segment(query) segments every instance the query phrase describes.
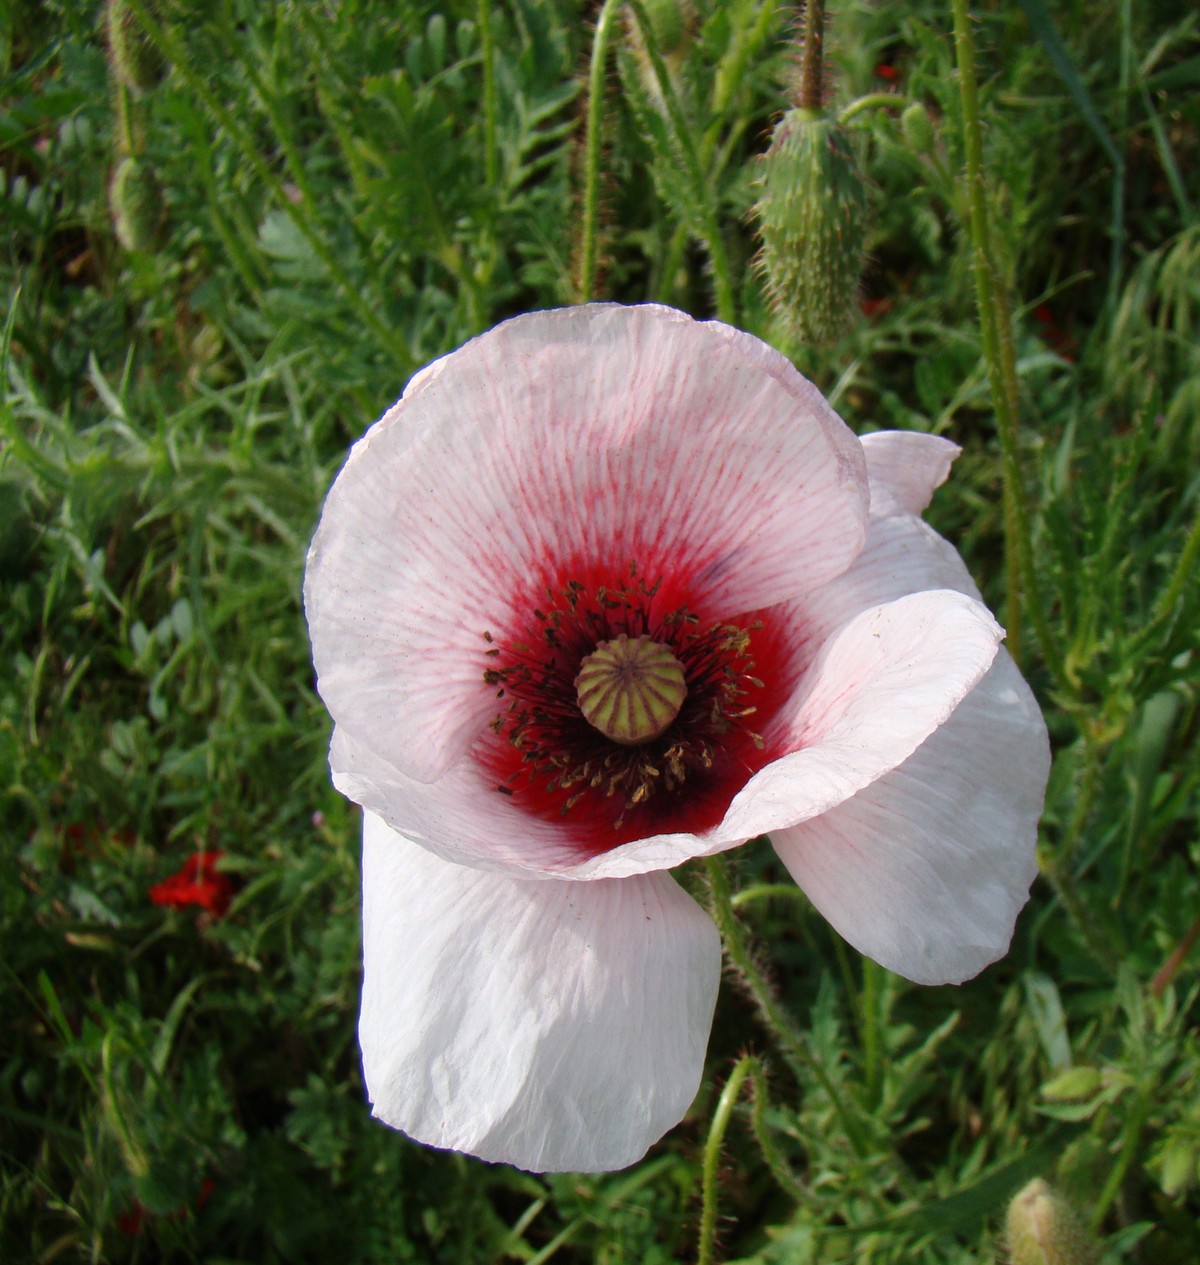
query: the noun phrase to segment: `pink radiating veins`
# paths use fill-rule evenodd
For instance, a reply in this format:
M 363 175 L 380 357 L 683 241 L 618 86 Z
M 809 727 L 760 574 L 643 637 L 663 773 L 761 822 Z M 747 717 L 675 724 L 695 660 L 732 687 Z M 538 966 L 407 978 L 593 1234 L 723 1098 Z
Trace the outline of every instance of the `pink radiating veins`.
M 335 722 L 330 758 L 336 786 L 364 808 L 364 992 L 359 1034 L 375 1114 L 421 1141 L 536 1170 L 623 1168 L 683 1116 L 699 1084 L 720 973 L 720 943 L 710 919 L 666 871 L 769 833 L 778 857 L 833 926 L 865 954 L 920 983 L 961 982 L 1004 953 L 1035 873 L 1036 826 L 1049 764 L 1043 720 L 957 552 L 919 519 L 958 450 L 935 436 L 886 432 L 858 439 L 787 359 L 749 335 L 664 308 L 599 305 L 519 316 L 418 373 L 401 399 L 357 444 L 330 491 L 309 555 L 304 597 L 320 691 Z M 675 673 L 672 711 L 637 732 L 604 725 L 580 704 L 581 667 L 619 640 L 647 639 Z

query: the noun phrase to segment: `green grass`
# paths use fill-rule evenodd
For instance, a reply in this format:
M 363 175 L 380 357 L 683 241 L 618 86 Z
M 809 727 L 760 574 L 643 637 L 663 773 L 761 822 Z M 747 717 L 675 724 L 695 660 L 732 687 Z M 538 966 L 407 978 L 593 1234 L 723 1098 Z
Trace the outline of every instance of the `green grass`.
M 1200 1257 L 1200 947 L 1200 741 L 1200 532 L 1200 22 L 1183 1 L 977 5 L 974 30 L 995 270 L 1012 299 L 1019 417 L 1015 456 L 1032 562 L 1015 611 L 1006 581 L 1004 474 L 972 285 L 960 106 L 950 7 L 846 0 L 831 16 L 832 106 L 884 91 L 924 103 L 935 139 L 919 145 L 891 102 L 855 111 L 847 124 L 871 189 L 864 318 L 822 350 L 792 345 L 770 316 L 753 263 L 757 163 L 791 82 L 790 10 L 762 3 L 693 0 L 679 47 L 665 25 L 649 59 L 627 13 L 614 25 L 591 151 L 584 144 L 594 9 L 568 0 L 314 5 L 128 0 L 128 29 L 147 51 L 143 88 L 121 89 L 96 3 L 19 1 L 0 18 L 0 267 L 5 309 L 0 437 L 0 810 L 6 851 L 0 875 L 0 1259 L 7 1261 L 673 1262 L 696 1257 L 704 1142 L 724 1084 L 746 1050 L 763 1056 L 767 1098 L 744 1093 L 717 1149 L 720 1253 L 736 1262 L 991 1265 L 1007 1200 L 1031 1176 L 1053 1179 L 1097 1225 L 1111 1260 L 1191 1265 Z M 722 314 L 790 352 L 857 430 L 892 426 L 947 434 L 965 449 L 930 518 L 956 542 L 1001 619 L 1021 620 L 1021 662 L 1045 709 L 1055 749 L 1035 890 L 1008 958 L 962 989 L 918 989 L 856 957 L 797 894 L 783 894 L 765 848 L 738 854 L 739 910 L 814 1058 L 791 1068 L 732 980 L 723 987 L 703 1090 L 689 1118 L 631 1171 L 600 1177 L 536 1177 L 417 1147 L 368 1118 L 355 1044 L 359 954 L 357 816 L 327 782 L 328 718 L 315 695 L 299 594 L 304 555 L 327 486 L 351 442 L 397 397 L 412 371 L 510 314 L 577 300 L 582 282 L 598 296 Z M 224 917 L 156 907 L 148 892 L 199 849 L 220 850 L 237 890 Z M 581 281 L 588 152 L 596 159 L 595 282 Z M 137 163 L 118 227 L 108 185 L 123 157 Z

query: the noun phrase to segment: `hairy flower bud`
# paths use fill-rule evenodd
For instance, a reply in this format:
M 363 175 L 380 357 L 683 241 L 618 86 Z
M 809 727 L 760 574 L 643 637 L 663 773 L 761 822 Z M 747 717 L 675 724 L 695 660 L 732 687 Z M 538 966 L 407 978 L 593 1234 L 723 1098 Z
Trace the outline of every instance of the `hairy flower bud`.
M 903 111 L 900 117 L 901 129 L 906 142 L 914 153 L 924 155 L 934 151 L 936 137 L 933 125 L 925 108 L 920 102 L 914 102 Z
M 127 155 L 116 166 L 109 187 L 109 203 L 116 236 L 121 245 L 128 251 L 146 251 L 152 249 L 157 238 L 163 210 L 162 194 L 156 178 L 145 163 Z
M 1010 1203 L 1005 1221 L 1011 1265 L 1095 1265 L 1099 1258 L 1099 1245 L 1078 1213 L 1042 1179 L 1035 1179 L 1026 1185 Z
M 111 64 L 116 78 L 136 96 L 140 96 L 152 90 L 162 79 L 166 68 L 164 60 L 157 47 L 148 40 L 124 0 L 109 0 L 106 9 L 107 34 Z
M 763 162 L 762 193 L 756 208 L 762 245 L 758 261 L 772 309 L 789 334 L 805 342 L 826 343 L 847 329 L 856 311 L 865 231 L 866 187 L 845 129 L 832 119 L 813 116 L 811 112 L 794 108 L 778 124 Z

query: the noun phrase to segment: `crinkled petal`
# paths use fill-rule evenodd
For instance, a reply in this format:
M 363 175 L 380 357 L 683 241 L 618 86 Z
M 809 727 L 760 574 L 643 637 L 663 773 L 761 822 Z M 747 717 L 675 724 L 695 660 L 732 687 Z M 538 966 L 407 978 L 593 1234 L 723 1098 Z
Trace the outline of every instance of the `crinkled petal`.
M 561 589 L 576 566 L 627 575 L 630 562 L 651 582 L 660 574 L 685 582 L 691 607 L 721 619 L 807 593 L 840 573 L 861 549 L 866 523 L 866 473 L 861 447 L 819 394 L 782 356 L 746 334 L 662 308 L 589 305 L 511 319 L 442 360 L 356 446 L 330 492 L 309 556 L 304 597 L 320 691 L 336 722 L 406 775 L 427 782 L 439 776 L 468 749 L 493 712 L 494 697 L 483 681 L 483 637 L 524 623 L 547 585 Z
M 721 830 L 747 838 L 793 825 L 827 811 L 904 762 L 945 721 L 982 678 L 995 657 L 1003 632 L 982 604 L 952 591 L 918 592 L 861 612 L 828 638 L 793 701 L 783 748 L 790 752 L 757 773 L 734 800 Z
M 947 479 L 953 461 L 961 450 L 959 446 L 941 437 L 916 432 L 884 431 L 864 436 L 861 441 L 866 460 L 870 485 L 870 509 L 872 517 L 896 514 L 920 514 L 928 505 L 935 489 Z
M 818 909 L 851 945 L 887 968 L 922 984 L 956 983 L 973 976 L 1007 951 L 1017 917 L 1036 873 L 1035 844 L 1050 760 L 1046 731 L 1038 706 L 1007 652 L 1001 651 L 990 671 L 959 707 L 906 762 L 825 814 L 773 834 L 773 844 L 787 868 Z
M 364 824 L 364 981 L 360 1036 L 368 1090 L 377 1116 L 419 1141 L 536 1171 L 603 1171 L 631 1165 L 686 1112 L 699 1086 L 720 973 L 720 940 L 709 918 L 667 874 L 597 883 L 513 880 L 451 865 L 395 834 L 379 818 L 367 813 Z

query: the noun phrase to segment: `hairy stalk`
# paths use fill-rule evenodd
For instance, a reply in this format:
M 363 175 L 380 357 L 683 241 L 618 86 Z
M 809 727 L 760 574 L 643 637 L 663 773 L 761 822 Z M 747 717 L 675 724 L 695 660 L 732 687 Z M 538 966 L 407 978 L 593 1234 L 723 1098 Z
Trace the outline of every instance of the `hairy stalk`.
M 873 1108 L 878 1105 L 882 1088 L 883 1046 L 880 1029 L 879 1015 L 880 1005 L 880 986 L 883 968 L 870 959 L 862 958 L 863 982 L 861 1007 L 862 1013 L 862 1030 L 864 1057 L 864 1087 L 866 1100 Z
M 1019 455 L 1019 396 L 1009 302 L 995 264 L 988 214 L 986 187 L 983 174 L 982 138 L 972 36 L 967 0 L 953 0 L 955 40 L 962 110 L 966 164 L 969 229 L 972 243 L 981 339 L 1001 447 L 1004 486 L 1008 644 L 1013 657 L 1021 663 L 1022 602 L 1024 598 L 1044 658 L 1060 686 L 1069 690 L 1041 605 L 1035 581 L 1031 527 L 1023 491 Z
M 599 206 L 599 177 L 602 112 L 605 81 L 605 69 L 613 26 L 620 6 L 617 0 L 606 0 L 597 19 L 590 66 L 586 123 L 582 242 L 578 295 L 580 303 L 590 302 L 594 297 L 596 271 Z
M 1078 894 L 1072 871 L 1073 858 L 1101 786 L 1101 749 L 1094 740 L 1085 736 L 1085 760 L 1083 773 L 1071 815 L 1057 847 L 1043 851 L 1040 856 L 1040 867 L 1084 941 L 1101 964 L 1115 975 L 1120 963 L 1120 956 L 1097 926 L 1090 910 Z
M 737 317 L 736 302 L 729 262 L 720 226 L 717 207 L 710 182 L 711 174 L 705 171 L 688 122 L 680 106 L 675 89 L 656 44 L 653 29 L 639 0 L 627 0 L 640 28 L 687 173 L 688 180 L 700 205 L 701 240 L 707 253 L 712 275 L 714 298 L 718 320 L 735 325 Z
M 807 1192 L 772 1137 L 766 1121 L 766 1110 L 769 1102 L 766 1071 L 761 1059 L 748 1053 L 737 1062 L 718 1101 L 705 1146 L 702 1165 L 702 1205 L 697 1264 L 711 1263 L 713 1258 L 717 1211 L 717 1180 L 721 1148 L 731 1115 L 747 1076 L 751 1079 L 753 1098 L 750 1119 L 751 1128 L 769 1170 L 783 1191 L 798 1203 L 808 1199 Z
M 148 36 L 234 141 L 243 156 L 320 260 L 345 301 L 357 312 L 359 318 L 392 354 L 398 374 L 407 376 L 414 368 L 412 354 L 402 334 L 385 323 L 363 298 L 358 287 L 348 275 L 325 240 L 291 202 L 278 175 L 261 155 L 256 141 L 224 103 L 205 77 L 194 69 L 172 31 L 154 19 L 146 0 L 129 0 L 130 8 Z
M 1191 950 L 1200 938 L 1200 916 L 1191 925 L 1179 943 L 1153 977 L 1148 987 L 1151 994 L 1156 997 L 1161 996 L 1176 976 Z
M 801 60 L 801 80 L 797 105 L 802 109 L 820 112 L 823 102 L 823 48 L 826 0 L 808 0 L 805 9 L 804 39 Z
M 704 858 L 711 896 L 711 913 L 721 935 L 727 957 L 737 973 L 738 980 L 758 1009 L 762 1021 L 778 1042 L 784 1058 L 802 1085 L 806 1071 L 811 1072 L 828 1096 L 837 1114 L 848 1139 L 859 1157 L 866 1153 L 866 1144 L 859 1127 L 825 1069 L 811 1053 L 805 1035 L 778 1001 L 754 958 L 743 929 L 733 910 L 731 888 L 724 860 L 720 855 Z
M 480 34 L 483 75 L 485 175 L 489 190 L 496 190 L 499 180 L 499 158 L 497 142 L 497 120 L 493 32 L 491 22 L 491 0 L 478 0 L 478 18 Z
M 1194 584 L 1196 567 L 1200 559 L 1200 510 L 1194 518 L 1171 577 L 1166 586 L 1162 591 L 1146 626 L 1134 643 L 1139 656 L 1145 654 L 1151 642 L 1180 612 L 1182 600 L 1190 585 Z
M 719 1098 L 705 1145 L 702 1166 L 702 1207 L 697 1258 L 697 1265 L 712 1265 L 717 1213 L 717 1176 L 721 1148 L 730 1117 L 744 1082 L 756 1060 L 752 1055 L 745 1055 L 736 1064 Z
M 915 98 L 895 93 L 872 93 L 857 98 L 837 114 L 838 121 L 844 124 L 867 110 L 879 108 L 902 109 L 912 104 Z

